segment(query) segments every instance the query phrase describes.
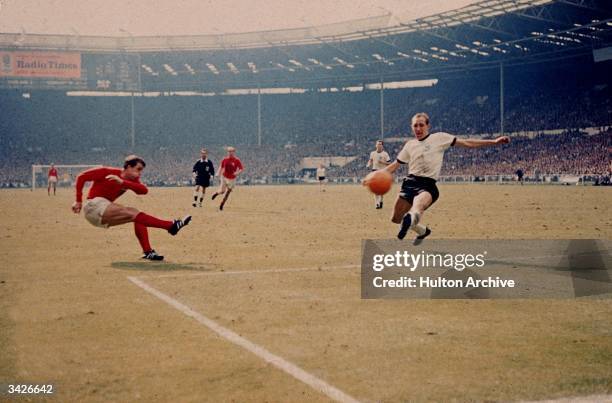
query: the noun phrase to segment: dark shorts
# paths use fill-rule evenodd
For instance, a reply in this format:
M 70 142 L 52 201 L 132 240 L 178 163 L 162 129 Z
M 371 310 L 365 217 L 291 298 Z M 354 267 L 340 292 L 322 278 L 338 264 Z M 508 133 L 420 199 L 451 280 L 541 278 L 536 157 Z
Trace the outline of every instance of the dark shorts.
M 318 179 L 320 181 L 324 181 L 325 180 L 325 176 L 319 176 Z
M 409 175 L 403 180 L 399 197 L 407 201 L 412 204 L 415 197 L 421 193 L 427 191 L 432 197 L 432 205 L 439 197 L 439 193 L 435 180 L 431 178 L 412 175 Z
M 200 176 L 196 177 L 195 184 L 196 186 L 209 187 L 210 185 L 210 177 L 198 177 Z

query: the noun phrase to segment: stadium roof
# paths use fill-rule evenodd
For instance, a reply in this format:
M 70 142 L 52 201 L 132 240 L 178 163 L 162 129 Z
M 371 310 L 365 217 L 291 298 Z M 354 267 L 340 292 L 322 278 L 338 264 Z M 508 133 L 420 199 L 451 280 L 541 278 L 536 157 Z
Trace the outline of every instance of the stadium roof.
M 408 21 L 421 17 L 459 8 L 480 0 L 307 0 L 182 0 L 175 2 L 164 0 L 52 0 L 5 0 L 0 2 L 0 32 L 22 32 L 36 34 L 53 34 L 113 36 L 154 36 L 222 34 L 294 29 L 362 19 L 383 14 L 392 14 L 395 21 Z
M 485 0 L 462 8 L 389 26 L 389 15 L 315 27 L 241 34 L 157 37 L 100 37 L 0 34 L 0 48 L 18 50 L 70 50 L 94 53 L 119 53 L 137 57 L 140 90 L 203 90 L 221 88 L 250 88 L 259 86 L 316 85 L 322 86 L 357 85 L 380 80 L 399 80 L 495 66 L 551 61 L 588 55 L 595 49 L 609 46 L 612 38 L 612 3 L 604 0 Z

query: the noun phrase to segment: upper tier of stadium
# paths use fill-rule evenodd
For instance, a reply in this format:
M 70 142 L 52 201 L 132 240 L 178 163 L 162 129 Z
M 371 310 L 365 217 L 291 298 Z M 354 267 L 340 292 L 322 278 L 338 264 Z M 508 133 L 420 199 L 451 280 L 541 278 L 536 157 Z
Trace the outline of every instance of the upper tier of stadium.
M 612 41 L 612 3 L 604 0 L 485 0 L 457 9 L 401 23 L 389 14 L 380 16 L 320 26 L 282 30 L 217 35 L 108 37 L 71 35 L 41 35 L 22 33 L 0 33 L 0 50 L 80 52 L 84 55 L 119 54 L 126 58 L 135 58 L 131 63 L 138 74 L 138 90 L 214 90 L 218 87 L 237 88 L 264 86 L 307 86 L 313 83 L 318 86 L 361 85 L 382 80 L 405 80 L 437 74 L 460 72 L 466 69 L 547 61 L 588 56 L 592 58 L 594 48 L 598 52 L 595 57 L 606 58 L 606 49 Z

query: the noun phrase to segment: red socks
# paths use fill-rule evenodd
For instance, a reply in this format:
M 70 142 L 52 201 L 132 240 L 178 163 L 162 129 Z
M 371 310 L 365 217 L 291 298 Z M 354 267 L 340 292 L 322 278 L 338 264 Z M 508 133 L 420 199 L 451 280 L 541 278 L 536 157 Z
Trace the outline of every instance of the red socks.
M 146 227 L 151 227 L 165 229 L 167 230 L 171 228 L 174 222 L 159 219 L 155 217 L 148 215 L 145 213 L 141 212 L 137 214 L 134 220 L 135 223 L 140 224 Z
M 171 228 L 174 222 L 159 219 L 155 217 L 148 215 L 145 213 L 141 212 L 137 214 L 134 220 L 134 224 L 135 234 L 138 239 L 140 244 L 143 249 L 143 252 L 148 252 L 152 250 L 149 241 L 148 232 L 147 227 L 161 228 L 167 230 Z
M 145 225 L 135 222 L 134 221 L 134 226 L 136 237 L 137 237 L 142 248 L 144 253 L 151 251 L 152 249 L 149 242 L 148 233 L 147 227 Z

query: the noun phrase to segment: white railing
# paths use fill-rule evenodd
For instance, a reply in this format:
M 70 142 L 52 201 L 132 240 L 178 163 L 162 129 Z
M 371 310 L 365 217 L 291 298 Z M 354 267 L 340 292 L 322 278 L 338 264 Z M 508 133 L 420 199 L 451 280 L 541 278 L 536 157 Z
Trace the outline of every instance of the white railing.
M 527 175 L 523 177 L 523 184 L 550 184 L 573 185 L 582 185 L 595 182 L 597 175 L 569 174 L 541 174 L 536 176 L 532 175 Z M 509 174 L 502 174 L 498 175 L 450 175 L 440 176 L 438 182 L 445 183 L 475 183 L 504 184 L 519 183 L 517 176 Z

